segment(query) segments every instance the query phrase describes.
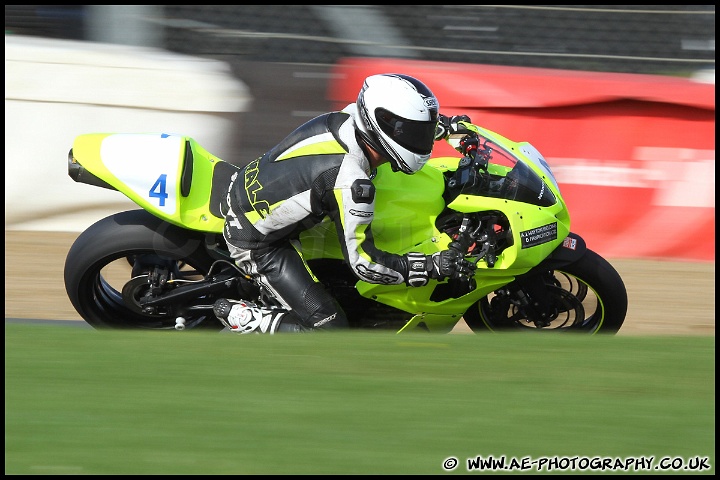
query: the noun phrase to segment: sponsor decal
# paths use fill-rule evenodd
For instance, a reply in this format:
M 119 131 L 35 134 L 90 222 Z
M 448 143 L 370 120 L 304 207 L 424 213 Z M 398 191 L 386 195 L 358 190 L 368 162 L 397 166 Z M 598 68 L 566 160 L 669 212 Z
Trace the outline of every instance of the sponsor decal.
M 350 209 L 349 212 L 351 215 L 361 217 L 365 217 L 365 218 L 374 216 L 372 212 L 362 211 L 354 209 Z
M 258 194 L 262 192 L 263 187 L 257 179 L 259 171 L 259 158 L 247 164 L 245 171 L 245 190 L 249 201 L 255 211 L 262 218 L 266 218 L 270 211 L 270 204 L 265 200 L 260 198 Z
M 557 222 L 556 222 L 529 230 L 520 232 L 521 245 L 523 249 L 528 248 L 555 240 L 557 239 Z
M 375 272 L 362 265 L 357 265 L 356 270 L 357 274 L 362 278 L 367 279 L 367 281 L 371 283 L 382 284 L 396 284 L 398 279 L 396 276 L 385 274 L 379 272 Z
M 562 247 L 567 248 L 568 248 L 572 250 L 576 250 L 577 244 L 577 240 L 574 238 L 570 237 L 566 237 L 563 241 Z
M 438 109 L 438 103 L 436 98 L 434 97 L 428 97 L 424 99 L 424 104 L 427 108 L 432 109 Z
M 313 325 L 313 327 L 319 327 L 335 319 L 336 318 L 336 314 L 334 314 L 321 320 Z

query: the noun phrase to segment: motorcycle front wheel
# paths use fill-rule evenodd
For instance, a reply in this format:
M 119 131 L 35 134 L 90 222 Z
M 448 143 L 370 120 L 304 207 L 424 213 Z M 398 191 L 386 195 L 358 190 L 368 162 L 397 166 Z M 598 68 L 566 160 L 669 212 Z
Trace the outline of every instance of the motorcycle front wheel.
M 489 295 L 475 303 L 463 316 L 467 324 L 475 333 L 494 331 L 558 331 L 615 334 L 621 327 L 625 319 L 628 303 L 626 288 L 621 277 L 609 262 L 596 253 L 588 249 L 580 259 L 562 268 L 547 272 L 537 277 L 539 281 L 545 282 L 546 300 L 549 307 L 541 321 L 529 314 L 530 309 L 523 308 L 522 299 L 526 296 L 521 283 L 514 283 Z
M 205 328 L 220 330 L 224 327 L 212 313 L 212 298 L 206 298 L 207 308 L 177 310 L 174 306 L 157 309 L 143 309 L 138 301 L 153 288 L 167 288 L 167 278 L 176 283 L 200 280 L 208 273 L 213 262 L 203 245 L 202 235 L 167 223 L 143 210 L 133 210 L 112 215 L 93 224 L 78 237 L 71 247 L 66 258 L 64 278 L 67 295 L 75 309 L 86 322 L 97 329 L 139 329 L 168 330 L 177 328 L 179 315 L 183 318 L 182 329 Z

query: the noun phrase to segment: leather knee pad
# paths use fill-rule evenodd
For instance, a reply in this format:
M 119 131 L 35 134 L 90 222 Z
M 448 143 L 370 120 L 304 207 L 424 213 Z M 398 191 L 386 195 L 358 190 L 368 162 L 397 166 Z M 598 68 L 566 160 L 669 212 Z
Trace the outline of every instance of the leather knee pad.
M 321 284 L 317 283 L 313 283 L 304 291 L 304 302 L 305 310 L 311 313 L 310 317 L 304 322 L 304 326 L 313 329 L 323 329 L 348 328 L 348 321 L 344 311 L 337 301 L 329 294 Z

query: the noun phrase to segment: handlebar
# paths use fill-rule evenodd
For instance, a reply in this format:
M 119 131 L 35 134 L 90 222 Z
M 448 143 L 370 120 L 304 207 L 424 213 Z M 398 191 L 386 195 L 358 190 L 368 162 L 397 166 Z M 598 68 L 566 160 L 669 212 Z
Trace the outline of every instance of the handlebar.
M 464 217 L 453 242 L 449 243 L 449 248 L 453 248 L 459 252 L 465 257 L 470 256 L 478 260 L 483 259 L 490 269 L 494 266 L 497 259 L 496 251 L 498 244 L 498 237 L 494 227 L 498 220 L 497 216 L 489 215 L 479 219 L 478 225 L 471 225 L 471 221 L 469 217 Z
M 480 139 L 476 133 L 471 133 L 460 139 L 459 146 L 460 151 L 463 155 L 464 159 L 467 158 L 468 162 L 466 162 L 469 167 L 471 165 L 479 170 L 487 171 L 489 162 L 492 156 L 492 150 L 487 143 L 487 140 L 480 146 Z
M 462 138 L 459 144 L 458 149 L 463 155 L 458 164 L 458 167 L 454 174 L 448 181 L 448 187 L 452 189 L 478 186 L 482 180 L 483 175 L 487 173 L 489 163 L 492 157 L 492 148 L 487 144 L 487 140 L 481 145 L 477 134 L 471 133 Z

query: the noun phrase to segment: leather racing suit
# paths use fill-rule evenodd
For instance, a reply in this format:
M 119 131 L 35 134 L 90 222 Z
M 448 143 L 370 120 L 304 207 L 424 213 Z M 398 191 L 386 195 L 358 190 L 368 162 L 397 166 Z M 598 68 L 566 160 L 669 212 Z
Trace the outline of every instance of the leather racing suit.
M 227 200 L 229 210 L 225 216 L 224 237 L 234 261 L 244 273 L 253 276 L 290 312 L 282 322 L 295 322 L 303 329 L 323 329 L 349 326 L 347 317 L 338 303 L 314 277 L 299 251 L 298 235 L 329 217 L 335 224 L 345 259 L 358 278 L 371 283 L 399 284 L 412 282 L 412 273 L 407 256 L 388 253 L 375 248 L 371 226 L 374 214 L 374 187 L 370 178 L 371 166 L 356 135 L 355 118 L 357 111 L 354 102 L 341 111 L 323 114 L 300 126 L 272 149 L 248 164 L 233 178 L 228 191 Z

